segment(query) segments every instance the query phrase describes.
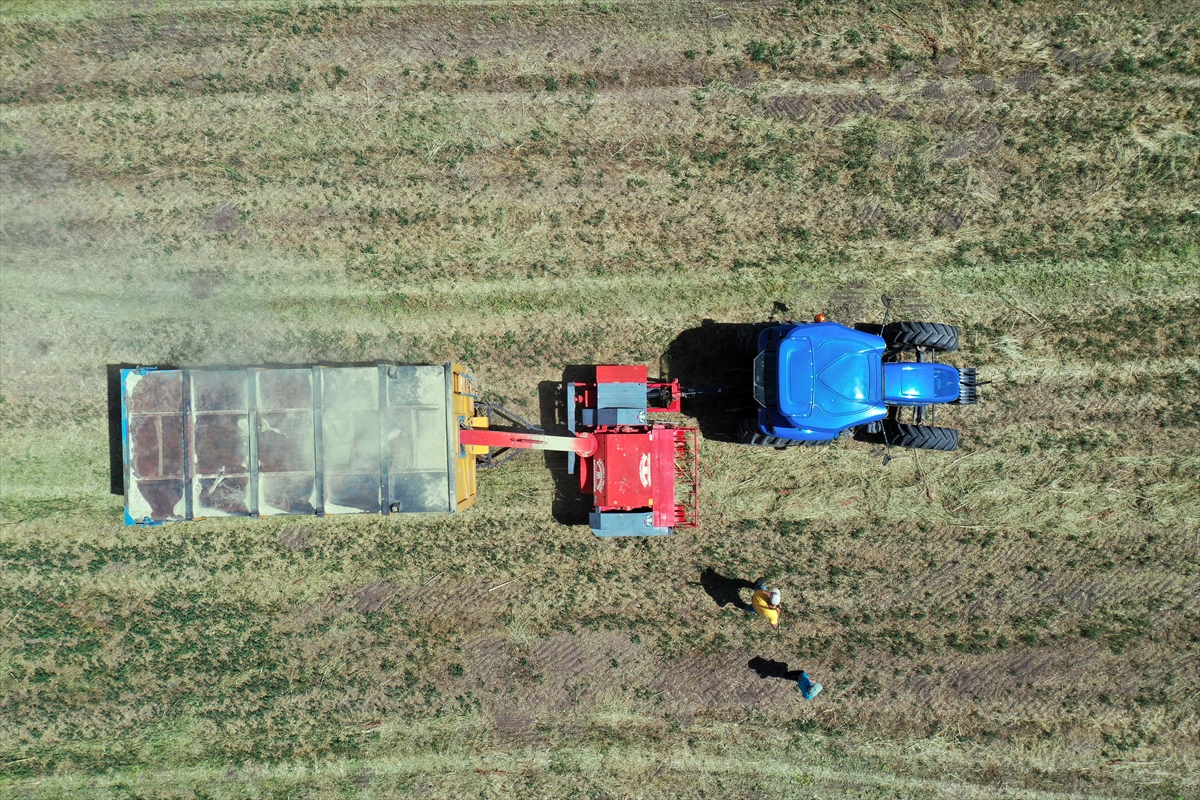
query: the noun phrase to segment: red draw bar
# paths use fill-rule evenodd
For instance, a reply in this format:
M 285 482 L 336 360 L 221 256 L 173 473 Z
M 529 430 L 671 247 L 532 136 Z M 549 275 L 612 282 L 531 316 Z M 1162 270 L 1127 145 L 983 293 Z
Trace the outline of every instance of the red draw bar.
M 507 448 L 572 452 L 576 453 L 583 457 L 589 457 L 595 453 L 597 446 L 597 440 L 585 431 L 573 436 L 551 436 L 541 434 L 483 429 L 463 429 L 459 432 L 461 445 L 474 445 L 495 448 Z

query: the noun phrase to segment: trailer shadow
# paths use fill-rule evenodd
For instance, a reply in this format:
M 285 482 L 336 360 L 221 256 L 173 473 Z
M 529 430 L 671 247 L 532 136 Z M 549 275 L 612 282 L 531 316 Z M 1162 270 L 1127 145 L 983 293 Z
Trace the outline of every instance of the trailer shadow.
M 124 495 L 124 453 L 122 421 L 121 369 L 134 369 L 139 365 L 127 363 L 106 364 L 108 438 L 110 473 L 110 493 L 114 495 Z

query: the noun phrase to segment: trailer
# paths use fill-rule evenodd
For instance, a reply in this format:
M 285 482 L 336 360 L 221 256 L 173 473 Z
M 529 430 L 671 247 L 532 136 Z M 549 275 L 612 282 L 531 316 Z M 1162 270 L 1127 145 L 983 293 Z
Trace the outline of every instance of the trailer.
M 661 535 L 698 524 L 698 443 L 695 429 L 656 420 L 679 409 L 679 384 L 649 381 L 646 367 L 598 366 L 593 381 L 565 385 L 567 432 L 550 436 L 499 406 L 482 401 L 468 370 L 460 364 L 420 365 L 381 363 L 375 365 L 174 369 L 145 367 L 121 370 L 121 417 L 126 525 L 149 525 L 208 518 L 295 515 L 458 513 L 467 510 L 478 498 L 477 469 L 501 463 L 516 450 L 564 450 L 580 492 L 594 499 L 589 526 L 597 536 Z

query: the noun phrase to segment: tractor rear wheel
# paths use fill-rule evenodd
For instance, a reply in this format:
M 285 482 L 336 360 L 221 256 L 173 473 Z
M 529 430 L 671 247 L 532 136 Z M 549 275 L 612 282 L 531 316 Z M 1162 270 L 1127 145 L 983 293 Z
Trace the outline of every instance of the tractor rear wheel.
M 738 443 L 754 446 L 771 447 L 778 449 L 785 449 L 791 447 L 828 445 L 834 439 L 809 441 L 805 440 L 795 440 L 772 436 L 761 433 L 757 427 L 757 419 L 753 417 L 748 417 L 738 420 Z
M 956 429 L 883 421 L 879 431 L 874 433 L 864 432 L 858 436 L 860 440 L 906 448 L 945 451 L 953 451 L 957 449 L 959 434 Z
M 884 325 L 881 335 L 891 348 L 902 350 L 921 348 L 942 352 L 952 352 L 958 349 L 959 332 L 957 328 L 948 324 L 911 321 L 901 321 Z

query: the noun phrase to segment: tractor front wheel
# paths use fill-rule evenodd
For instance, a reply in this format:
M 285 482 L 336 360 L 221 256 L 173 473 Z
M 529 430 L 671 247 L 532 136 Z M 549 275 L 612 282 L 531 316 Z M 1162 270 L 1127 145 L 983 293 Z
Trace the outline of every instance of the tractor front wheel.
M 910 321 L 900 321 L 884 326 L 880 335 L 884 338 L 889 347 L 898 350 L 910 350 L 920 348 L 941 352 L 952 352 L 958 349 L 959 333 L 957 328 L 948 324 Z

